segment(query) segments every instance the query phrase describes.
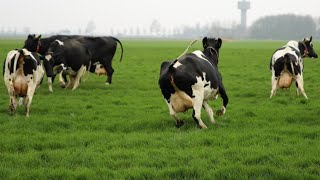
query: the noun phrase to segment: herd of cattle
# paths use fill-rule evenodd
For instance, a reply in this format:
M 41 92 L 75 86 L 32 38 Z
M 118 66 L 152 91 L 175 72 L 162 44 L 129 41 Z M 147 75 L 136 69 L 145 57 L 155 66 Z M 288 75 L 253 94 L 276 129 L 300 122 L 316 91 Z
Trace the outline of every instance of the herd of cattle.
M 122 60 L 123 52 L 123 47 L 121 42 L 117 38 L 111 37 L 72 36 L 60 35 L 53 36 L 46 38 L 41 38 L 41 36 L 29 35 L 22 49 L 13 50 L 8 53 L 3 68 L 4 81 L 10 97 L 9 108 L 10 114 L 14 113 L 18 103 L 17 97 L 21 97 L 19 104 L 23 103 L 26 108 L 26 115 L 29 116 L 30 107 L 35 90 L 39 87 L 45 73 L 48 81 L 49 91 L 53 92 L 52 84 L 56 75 L 59 75 L 59 79 L 61 86 L 75 90 L 78 87 L 82 77 L 88 71 L 95 73 L 99 75 L 105 74 L 107 78 L 106 84 L 111 84 L 113 75 L 112 60 L 117 48 L 117 42 L 121 47 L 121 54 L 120 61 Z M 191 53 L 186 53 L 190 47 L 195 41 L 191 43 L 185 51 L 175 60 L 163 62 L 161 65 L 159 84 L 161 91 L 169 109 L 170 114 L 176 121 L 176 127 L 181 127 L 184 123 L 176 114 L 193 108 L 193 117 L 199 128 L 207 128 L 201 119 L 201 108 L 203 107 L 208 114 L 212 123 L 215 123 L 213 109 L 208 105 L 208 100 L 217 99 L 219 94 L 223 100 L 223 104 L 221 109 L 217 111 L 217 115 L 223 115 L 226 111 L 228 101 L 228 97 L 222 81 L 222 77 L 218 69 L 219 55 L 219 50 L 222 45 L 222 39 L 210 38 L 205 37 L 202 41 L 203 47 L 202 51 L 198 50 Z M 303 71 L 304 67 L 303 58 L 306 57 L 317 58 L 318 56 L 313 48 L 312 37 L 296 42 L 298 41 L 290 41 L 284 46 L 274 52 L 271 59 L 270 64 L 272 87 L 270 98 L 275 95 L 277 87 L 282 88 L 289 88 L 294 80 L 295 82 L 298 96 L 300 91 L 304 97 L 307 98 L 303 85 Z M 66 77 L 69 76 L 69 83 Z

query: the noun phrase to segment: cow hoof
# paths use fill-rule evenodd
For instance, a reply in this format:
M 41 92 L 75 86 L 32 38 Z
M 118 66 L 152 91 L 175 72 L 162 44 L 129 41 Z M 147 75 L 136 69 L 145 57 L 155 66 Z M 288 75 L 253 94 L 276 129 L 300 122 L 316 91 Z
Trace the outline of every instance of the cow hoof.
M 10 105 L 9 108 L 9 114 L 12 115 L 15 113 L 15 109 L 13 105 Z
M 224 114 L 223 110 L 218 110 L 216 114 L 219 116 L 223 115 Z
M 64 84 L 60 84 L 61 89 L 62 88 L 66 88 L 66 85 Z
M 183 125 L 184 125 L 184 121 L 177 121 L 176 123 L 176 127 L 179 128 Z
M 201 129 L 207 129 L 207 126 L 204 124 L 200 125 L 199 123 L 198 127 Z
M 110 85 L 110 83 L 108 82 L 104 83 L 107 85 Z

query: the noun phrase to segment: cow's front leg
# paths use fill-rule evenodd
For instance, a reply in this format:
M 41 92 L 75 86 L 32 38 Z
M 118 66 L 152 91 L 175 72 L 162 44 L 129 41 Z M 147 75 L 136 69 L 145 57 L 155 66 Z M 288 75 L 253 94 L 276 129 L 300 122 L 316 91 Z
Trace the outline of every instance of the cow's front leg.
M 59 74 L 59 79 L 60 85 L 62 88 L 66 88 L 67 84 L 68 81 L 66 81 L 66 77 L 64 77 L 63 72 L 62 70 Z
M 210 118 L 211 123 L 215 124 L 213 123 L 215 123 L 213 110 L 212 109 L 207 102 L 208 101 L 204 101 L 203 104 L 203 106 Z
M 179 128 L 184 124 L 184 121 L 179 118 L 173 108 L 171 104 L 167 102 L 167 100 L 164 101 L 167 103 L 169 110 L 170 115 L 175 119 L 176 123 L 176 127 Z
M 308 98 L 304 90 L 304 87 L 303 76 L 299 74 L 296 76 L 296 81 L 298 86 L 298 90 L 300 90 L 300 91 L 305 98 L 308 99 Z

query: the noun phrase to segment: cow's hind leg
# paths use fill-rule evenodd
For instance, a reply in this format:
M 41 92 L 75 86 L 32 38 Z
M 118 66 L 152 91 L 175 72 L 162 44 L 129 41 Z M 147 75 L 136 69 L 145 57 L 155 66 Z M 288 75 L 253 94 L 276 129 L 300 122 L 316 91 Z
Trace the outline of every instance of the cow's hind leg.
M 73 86 L 75 81 L 75 76 L 74 75 L 70 75 L 69 74 L 70 80 L 67 85 L 66 88 L 67 89 Z
M 275 77 L 275 75 L 272 75 L 271 80 L 272 87 L 271 92 L 270 98 L 271 98 L 275 95 L 278 81 L 278 79 L 279 78 Z
M 113 55 L 111 56 L 109 56 L 103 59 L 103 65 L 105 69 L 107 72 L 107 80 L 106 84 L 111 84 L 112 82 L 112 76 L 114 72 L 114 69 L 112 67 L 112 63 Z
M 170 115 L 175 119 L 176 123 L 176 127 L 179 128 L 184 124 L 184 121 L 179 118 L 173 108 L 171 104 L 166 101 L 168 100 L 165 100 L 168 106 Z
M 15 92 L 13 84 L 14 83 L 10 80 L 11 81 L 7 84 L 9 84 L 8 89 L 10 99 L 9 108 L 9 112 L 10 114 L 14 114 L 15 110 L 17 106 L 17 101 L 15 96 Z
M 35 82 L 31 81 L 32 82 L 28 82 L 28 87 L 27 96 L 26 96 L 24 101 L 26 108 L 26 116 L 29 117 L 30 108 L 32 101 L 33 97 L 36 87 L 37 86 Z
M 214 114 L 212 109 L 207 102 L 208 101 L 204 101 L 203 104 L 203 106 L 208 115 L 209 115 L 211 123 L 213 123 L 214 125 L 215 122 L 213 114 L 214 116 Z
M 15 110 L 17 106 L 17 102 L 15 101 L 17 101 L 15 97 L 16 96 L 10 96 L 9 112 L 10 115 L 11 113 L 11 115 L 15 113 Z
M 303 76 L 299 74 L 296 76 L 296 80 L 298 87 L 298 88 L 302 94 L 307 100 L 308 98 L 304 90 L 304 87 Z
M 79 70 L 78 69 L 77 75 L 75 79 L 74 85 L 72 90 L 74 90 L 79 86 L 81 77 L 85 74 L 86 70 L 86 68 L 83 64 Z
M 208 127 L 203 123 L 203 121 L 201 119 L 201 109 L 203 102 L 203 97 L 200 95 L 204 93 L 193 91 L 193 93 L 195 96 L 193 99 L 194 104 L 193 107 L 193 117 L 196 123 L 198 124 L 199 128 L 204 128 L 204 129 Z

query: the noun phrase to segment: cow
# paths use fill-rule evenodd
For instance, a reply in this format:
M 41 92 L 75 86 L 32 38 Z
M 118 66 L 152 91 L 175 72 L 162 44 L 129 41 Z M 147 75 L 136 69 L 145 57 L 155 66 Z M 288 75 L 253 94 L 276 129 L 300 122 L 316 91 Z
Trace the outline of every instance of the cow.
M 112 67 L 112 60 L 116 51 L 117 43 L 119 43 L 121 48 L 121 52 L 120 61 L 121 62 L 123 55 L 123 47 L 121 42 L 117 38 L 109 36 L 107 37 L 93 37 L 89 36 L 71 35 L 57 35 L 46 38 L 42 38 L 38 40 L 34 35 L 29 35 L 26 41 L 25 40 L 24 48 L 27 48 L 28 50 L 32 50 L 36 49 L 38 53 L 39 53 L 44 57 L 53 41 L 58 40 L 62 41 L 66 39 L 74 39 L 85 45 L 89 51 L 91 55 L 90 59 L 92 64 L 98 62 L 102 65 L 105 70 L 107 77 L 106 84 L 112 84 L 112 77 L 114 70 Z M 94 68 L 90 68 L 90 72 L 94 72 Z
M 161 64 L 160 75 L 159 81 L 158 81 L 162 94 L 169 109 L 170 114 L 175 119 L 177 129 L 185 123 L 175 114 L 179 112 L 184 112 L 193 107 L 193 117 L 199 128 L 208 128 L 201 119 L 201 106 L 205 109 L 209 116 L 212 123 L 215 123 L 213 109 L 208 105 L 208 100 L 212 100 L 217 98 L 219 93 L 223 100 L 223 104 L 222 109 L 217 111 L 217 115 L 222 116 L 226 111 L 228 101 L 228 97 L 222 81 L 222 77 L 218 69 L 219 51 L 223 41 L 220 39 L 204 37 L 202 41 L 204 50 L 202 51 L 198 50 L 181 56 L 173 61 L 166 61 Z
M 51 43 L 50 47 L 49 47 L 44 59 L 44 64 L 46 71 L 48 79 L 49 91 L 53 92 L 52 88 L 52 84 L 55 73 L 53 72 L 55 67 L 58 66 L 62 67 L 61 71 L 67 75 L 69 75 L 71 80 L 66 87 L 70 87 L 73 85 L 73 90 L 75 90 L 79 85 L 81 77 L 84 75 L 90 64 L 90 54 L 87 48 L 83 44 L 78 41 L 74 39 L 66 39 L 62 41 L 56 40 Z M 60 81 L 65 85 L 65 82 L 60 77 Z
M 9 109 L 9 113 L 13 114 L 18 104 L 17 97 L 23 97 L 23 102 L 26 108 L 26 116 L 29 117 L 30 106 L 36 89 L 40 84 L 43 78 L 44 72 L 40 58 L 35 52 L 31 52 L 25 49 L 19 50 L 13 50 L 8 53 L 5 61 L 4 68 L 4 81 L 8 91 L 10 98 Z
M 284 46 L 276 50 L 273 54 L 270 61 L 271 81 L 271 86 L 272 86 L 270 98 L 275 97 L 277 87 L 284 89 L 289 88 L 291 85 L 293 80 L 295 80 L 296 88 L 296 92 L 298 96 L 301 92 L 304 97 L 308 99 L 304 89 L 303 73 L 304 69 L 304 63 L 303 58 L 306 57 L 315 58 L 319 58 L 313 48 L 312 40 L 312 36 L 309 38 L 304 38 L 303 41 L 290 41 Z

